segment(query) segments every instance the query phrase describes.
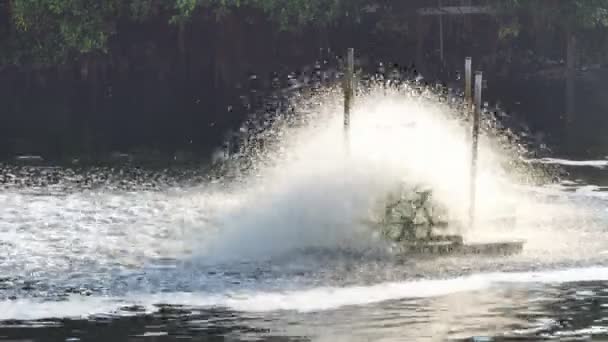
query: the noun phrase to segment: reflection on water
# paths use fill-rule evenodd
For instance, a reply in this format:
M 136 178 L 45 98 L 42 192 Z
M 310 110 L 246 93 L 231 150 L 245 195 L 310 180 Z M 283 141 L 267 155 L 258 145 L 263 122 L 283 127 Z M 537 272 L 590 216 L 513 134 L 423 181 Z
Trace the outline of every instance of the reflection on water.
M 49 192 L 49 186 L 9 184 L 0 191 L 0 340 L 96 341 L 163 341 L 188 339 L 206 341 L 360 341 L 515 340 L 608 338 L 608 268 L 605 259 L 608 242 L 605 234 L 607 218 L 604 169 L 570 165 L 571 180 L 557 185 L 535 188 L 539 202 L 558 208 L 562 203 L 578 203 L 581 216 L 539 217 L 536 222 L 548 222 L 529 233 L 534 237 L 523 254 L 506 259 L 461 257 L 397 262 L 389 256 L 349 250 L 308 250 L 267 260 L 214 265 L 197 255 L 197 246 L 203 246 L 213 224 L 210 213 L 230 206 L 234 198 L 209 188 L 177 186 L 168 187 L 165 179 L 138 188 L 139 181 L 125 183 L 103 180 L 97 188 L 67 182 Z M 552 222 L 563 229 L 550 228 Z M 563 272 L 549 270 L 569 268 Z
M 84 320 L 3 321 L 0 327 L 0 338 L 13 340 L 112 341 L 124 340 L 135 341 L 159 341 L 189 339 L 209 341 L 400 341 L 476 340 L 472 337 L 485 337 L 490 341 L 580 338 L 608 338 L 608 316 L 605 309 L 608 305 L 608 282 L 585 282 L 556 285 L 515 284 L 498 286 L 480 291 L 473 291 L 432 298 L 393 300 L 370 305 L 345 307 L 333 310 L 304 313 L 289 311 L 272 312 L 263 314 L 237 312 L 220 309 L 206 309 L 182 306 L 161 306 L 155 314 L 137 314 L 119 317 L 100 315 Z

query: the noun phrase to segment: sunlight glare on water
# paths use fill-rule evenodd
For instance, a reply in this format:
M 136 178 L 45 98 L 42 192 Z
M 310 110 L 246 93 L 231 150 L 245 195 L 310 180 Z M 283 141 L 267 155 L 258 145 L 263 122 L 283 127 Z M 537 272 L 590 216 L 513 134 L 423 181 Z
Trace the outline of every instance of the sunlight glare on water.
M 241 165 L 231 160 L 220 180 L 153 190 L 110 188 L 108 181 L 98 188 L 45 191 L 6 186 L 0 193 L 0 320 L 144 314 L 158 311 L 158 303 L 204 308 L 224 308 L 241 312 L 269 314 L 286 311 L 306 314 L 323 311 L 335 319 L 336 326 L 349 325 L 331 312 L 400 301 L 433 298 L 450 301 L 439 306 L 446 317 L 477 317 L 476 310 L 449 311 L 459 300 L 458 293 L 490 292 L 515 284 L 555 284 L 578 281 L 608 281 L 604 258 L 608 249 L 603 226 L 606 222 L 605 197 L 596 187 L 580 186 L 577 191 L 567 191 L 569 182 L 555 183 L 532 165 L 523 162 L 522 150 L 505 143 L 499 131 L 485 130 L 480 141 L 477 195 L 477 226 L 462 232 L 468 240 L 526 239 L 524 253 L 506 258 L 451 257 L 439 259 L 394 261 L 386 244 L 365 223 L 376 203 L 402 181 L 429 187 L 457 220 L 467 221 L 470 162 L 470 127 L 458 111 L 434 99 L 411 94 L 411 88 L 391 89 L 371 88 L 356 98 L 348 137 L 344 133 L 341 95 L 333 90 L 299 101 L 295 116 L 277 121 L 262 133 L 268 140 L 263 151 L 241 151 Z M 391 309 L 382 307 L 378 323 L 358 310 L 361 321 L 349 322 L 364 332 L 390 319 Z M 471 330 L 453 332 L 434 316 L 428 319 L 439 332 L 467 335 Z M 402 324 L 419 304 L 406 302 L 398 324 Z M 514 216 L 515 222 L 503 225 L 492 220 L 506 215 Z

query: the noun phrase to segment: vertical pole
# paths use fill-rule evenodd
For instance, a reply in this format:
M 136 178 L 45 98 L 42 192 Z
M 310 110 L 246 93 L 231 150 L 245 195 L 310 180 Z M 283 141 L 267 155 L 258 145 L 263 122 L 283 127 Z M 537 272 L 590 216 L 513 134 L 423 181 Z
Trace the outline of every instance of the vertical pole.
M 346 66 L 344 84 L 344 130 L 346 142 L 348 145 L 348 137 L 350 125 L 350 116 L 354 94 L 354 49 L 349 47 L 347 51 Z
M 443 68 L 444 62 L 444 45 L 443 28 L 443 24 L 442 5 L 442 1 L 438 0 L 438 7 L 440 12 L 439 15 L 439 30 L 440 58 L 441 64 Z
M 465 60 L 465 102 L 467 106 L 467 113 L 469 109 L 470 111 L 471 101 L 471 72 L 472 58 L 470 57 L 466 57 Z
M 471 177 L 470 180 L 470 196 L 469 227 L 472 228 L 475 223 L 476 180 L 478 152 L 478 141 L 480 120 L 481 102 L 482 78 L 482 72 L 478 70 L 475 74 L 475 85 L 473 118 L 472 141 Z
M 423 52 L 424 47 L 425 25 L 423 21 L 423 15 L 417 15 L 416 28 L 417 41 L 416 42 L 416 57 L 415 64 L 418 71 L 422 72 L 423 61 L 424 51 Z
M 571 32 L 567 32 L 566 51 L 566 92 L 565 96 L 566 102 L 566 113 L 564 129 L 564 134 L 567 150 L 572 151 L 574 146 L 574 142 L 571 134 L 575 116 L 575 87 L 576 65 L 576 36 Z

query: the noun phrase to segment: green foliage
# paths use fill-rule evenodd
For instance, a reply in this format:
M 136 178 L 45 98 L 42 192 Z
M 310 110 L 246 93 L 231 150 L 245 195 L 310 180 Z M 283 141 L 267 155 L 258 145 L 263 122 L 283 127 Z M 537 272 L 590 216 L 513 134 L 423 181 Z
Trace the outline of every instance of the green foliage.
M 33 56 L 42 58 L 46 57 L 52 60 L 59 59 L 72 50 L 83 53 L 105 49 L 108 37 L 114 32 L 114 18 L 117 14 L 118 2 L 89 0 L 48 0 L 44 1 L 30 0 L 13 0 L 12 17 L 19 43 L 23 47 L 29 46 Z M 51 53 L 54 49 L 57 53 Z
M 353 0 L 249 0 L 250 6 L 260 8 L 281 25 L 281 29 L 292 30 L 310 24 L 314 24 L 320 26 L 326 26 L 330 24 L 335 20 L 345 17 L 351 17 L 357 20 L 359 1 Z
M 605 45 L 605 29 L 608 25 L 608 0 L 492 0 L 490 4 L 498 10 L 496 19 L 499 25 L 499 38 L 503 40 L 515 39 L 523 32 L 528 33 L 527 37 L 550 37 L 557 33 L 565 43 L 566 48 L 571 42 L 570 38 L 578 36 L 584 36 L 577 45 L 576 52 L 582 59 L 589 58 L 589 60 L 600 61 L 605 57 L 598 50 L 598 46 Z M 542 51 L 534 51 L 535 58 L 541 58 Z
M 352 19 L 357 20 L 362 4 L 366 2 L 362 0 L 177 0 L 175 5 L 176 13 L 174 20 L 182 20 L 191 16 L 198 7 L 206 11 L 212 11 L 219 18 L 231 11 L 243 7 L 260 10 L 264 13 L 272 20 L 278 23 L 281 29 L 291 31 L 299 29 L 307 25 L 326 26 L 341 18 L 349 17 Z
M 0 64 L 13 64 L 60 63 L 73 56 L 90 53 L 105 53 L 110 39 L 116 32 L 119 22 L 142 22 L 152 18 L 164 18 L 171 23 L 182 23 L 195 16 L 214 16 L 219 20 L 232 11 L 242 11 L 246 13 L 260 13 L 275 22 L 281 30 L 294 31 L 307 27 L 327 28 L 338 22 L 359 22 L 366 6 L 380 7 L 392 2 L 388 0 L 165 0 L 8 0 L 7 19 L 10 23 L 10 33 L 0 37 Z M 527 20 L 534 22 L 534 27 L 553 30 L 564 28 L 579 32 L 592 28 L 608 26 L 608 0 L 488 0 L 491 5 L 499 9 L 498 13 L 509 14 L 496 16 L 501 24 L 501 38 L 515 36 L 521 31 L 522 23 Z M 403 33 L 407 28 L 403 20 L 389 11 L 383 13 L 378 27 L 384 31 Z
M 102 53 L 106 51 L 110 37 L 116 33 L 117 23 L 121 20 L 138 22 L 164 15 L 172 23 L 182 23 L 195 15 L 204 15 L 213 14 L 220 20 L 225 14 L 243 7 L 259 11 L 278 23 L 282 30 L 296 30 L 309 25 L 326 26 L 341 18 L 348 17 L 352 20 L 356 20 L 359 6 L 365 0 L 102 0 L 10 0 L 9 20 L 13 31 L 10 37 L 0 40 L 0 63 L 20 64 L 33 63 L 47 64 L 64 62 L 68 57 L 88 53 Z
M 173 16 L 171 20 L 172 22 L 183 21 L 189 18 L 192 14 L 199 4 L 199 0 L 176 0 L 175 7 L 177 13 Z
M 547 0 L 493 0 L 491 5 L 500 10 L 498 12 L 510 14 L 517 16 L 523 16 L 531 18 L 537 26 L 548 29 L 567 29 L 575 31 L 608 26 L 608 0 L 557 0 L 553 1 Z

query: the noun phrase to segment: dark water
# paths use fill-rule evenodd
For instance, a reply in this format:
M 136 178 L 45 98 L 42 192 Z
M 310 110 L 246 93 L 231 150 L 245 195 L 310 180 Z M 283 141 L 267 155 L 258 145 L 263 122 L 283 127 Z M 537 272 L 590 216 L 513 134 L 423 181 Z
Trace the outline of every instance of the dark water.
M 313 313 L 300 313 L 288 311 L 261 314 L 183 306 L 160 306 L 155 314 L 134 314 L 128 318 L 109 315 L 100 315 L 81 320 L 48 319 L 39 321 L 3 321 L 0 329 L 0 337 L 9 340 L 75 341 L 80 340 L 102 341 L 117 340 L 137 341 L 141 340 L 156 341 L 190 340 L 211 341 L 377 341 L 381 340 L 410 341 L 460 340 L 465 341 L 510 341 L 555 339 L 600 340 L 608 338 L 608 319 L 606 312 L 608 293 L 606 280 L 553 285 L 534 284 L 503 286 L 488 289 L 422 299 L 402 299 L 362 306 L 355 306 Z
M 147 182 L 102 176 L 100 184 L 83 187 L 80 176 L 60 177 L 63 181 L 50 184 L 19 184 L 5 180 L 0 196 L 0 339 L 24 341 L 167 341 L 172 340 L 231 341 L 424 341 L 599 340 L 608 339 L 608 239 L 606 234 L 608 219 L 605 168 L 600 160 L 592 165 L 568 166 L 571 181 L 556 185 L 536 188 L 548 206 L 558 208 L 538 220 L 560 228 L 555 230 L 539 224 L 528 230 L 535 234 L 522 254 L 506 258 L 457 257 L 400 261 L 381 253 L 337 249 L 300 251 L 268 259 L 244 262 L 213 263 L 200 254 L 213 223 L 213 212 L 232 202 L 232 197 L 210 186 L 172 184 L 163 176 Z M 572 212 L 559 216 L 561 205 L 577 204 Z

